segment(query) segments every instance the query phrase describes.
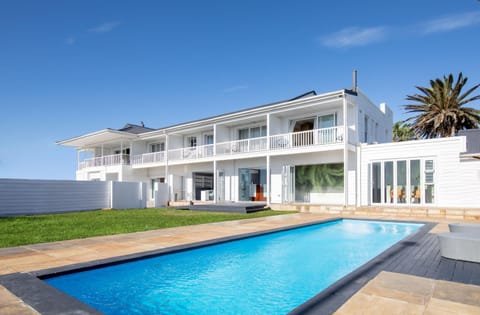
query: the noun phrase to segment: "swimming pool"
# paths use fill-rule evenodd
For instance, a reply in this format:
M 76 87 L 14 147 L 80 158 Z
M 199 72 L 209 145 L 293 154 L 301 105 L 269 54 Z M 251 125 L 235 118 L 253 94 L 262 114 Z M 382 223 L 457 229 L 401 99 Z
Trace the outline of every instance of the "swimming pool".
M 402 239 L 418 230 L 423 224 L 352 220 L 344 219 L 248 238 L 100 268 L 49 278 L 46 282 L 106 314 L 284 314 L 290 311 Z

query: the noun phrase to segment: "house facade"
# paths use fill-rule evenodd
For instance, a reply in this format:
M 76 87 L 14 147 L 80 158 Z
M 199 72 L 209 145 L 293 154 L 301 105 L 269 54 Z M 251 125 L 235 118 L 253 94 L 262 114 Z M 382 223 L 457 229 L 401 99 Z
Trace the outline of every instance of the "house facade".
M 344 89 L 318 95 L 313 91 L 292 99 L 158 129 L 129 125 L 117 130 L 107 129 L 58 142 L 62 145 L 75 147 L 78 153 L 77 180 L 133 181 L 146 183 L 148 199 L 152 205 L 160 186 L 166 200 L 192 202 L 200 201 L 221 202 L 261 202 L 269 204 L 292 204 L 350 206 L 382 205 L 395 206 L 444 206 L 475 207 L 476 200 L 457 196 L 474 196 L 476 187 L 480 187 L 480 161 L 467 150 L 467 137 L 463 136 L 444 139 L 412 141 L 401 143 L 391 143 L 392 136 L 393 114 L 386 104 L 375 105 L 361 91 Z M 462 172 L 477 186 L 465 188 L 463 182 L 454 176 Z

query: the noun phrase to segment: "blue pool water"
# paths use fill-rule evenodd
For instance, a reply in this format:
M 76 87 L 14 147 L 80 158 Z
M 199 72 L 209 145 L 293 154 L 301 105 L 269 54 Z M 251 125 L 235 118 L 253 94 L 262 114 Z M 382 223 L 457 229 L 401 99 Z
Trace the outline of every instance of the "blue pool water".
M 422 224 L 349 220 L 339 220 L 306 227 L 269 234 L 121 264 L 49 278 L 46 282 L 91 306 L 107 314 L 285 314 L 290 311 L 408 235 L 416 231 Z

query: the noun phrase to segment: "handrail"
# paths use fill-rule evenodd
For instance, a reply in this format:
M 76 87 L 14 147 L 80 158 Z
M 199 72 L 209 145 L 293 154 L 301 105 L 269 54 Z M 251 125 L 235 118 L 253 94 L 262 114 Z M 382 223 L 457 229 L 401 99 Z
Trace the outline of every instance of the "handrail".
M 79 170 L 88 167 L 128 164 L 137 165 L 156 163 L 163 163 L 167 161 L 191 160 L 216 156 L 230 155 L 271 150 L 273 151 L 322 145 L 343 143 L 344 139 L 344 126 L 337 126 L 335 127 L 323 128 L 304 131 L 271 135 L 269 136 L 222 142 L 216 144 L 216 149 L 214 144 L 191 147 L 181 148 L 164 151 L 139 154 L 132 157 L 131 162 L 129 155 L 112 155 L 84 160 L 85 161 L 79 163 Z

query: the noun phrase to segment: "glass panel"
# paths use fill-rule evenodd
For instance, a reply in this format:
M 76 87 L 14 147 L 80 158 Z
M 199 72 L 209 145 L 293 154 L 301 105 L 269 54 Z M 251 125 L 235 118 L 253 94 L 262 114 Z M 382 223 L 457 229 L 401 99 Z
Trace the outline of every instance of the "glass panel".
M 434 186 L 433 184 L 429 184 L 425 186 L 425 203 L 429 204 L 434 203 Z
M 254 169 L 240 168 L 239 171 L 239 201 L 265 201 L 266 199 L 265 195 L 266 189 L 266 169 Z
M 406 196 L 407 180 L 406 161 L 402 160 L 404 161 L 397 161 L 397 194 L 396 199 L 397 197 L 397 203 L 406 203 Z
M 386 203 L 393 203 L 394 199 L 393 175 L 393 163 L 394 162 L 390 161 L 384 163 L 384 179 L 385 183 L 384 196 L 385 200 L 383 201 Z
M 425 183 L 428 184 L 433 184 L 434 182 L 434 164 L 433 160 L 425 160 Z
M 381 201 L 381 163 L 377 162 L 376 163 L 372 163 L 372 203 L 380 203 Z
M 419 204 L 421 200 L 420 173 L 420 160 L 411 160 L 410 163 L 410 183 L 411 199 L 411 203 L 415 204 Z
M 213 144 L 213 135 L 205 135 L 205 144 L 208 145 Z
M 304 165 L 295 166 L 295 200 L 301 202 L 310 202 L 312 194 L 335 193 L 343 193 L 344 187 L 344 163 L 333 163 L 331 164 L 326 164 Z
M 325 128 L 335 127 L 336 124 L 335 119 L 335 114 L 329 114 L 327 115 L 319 116 L 318 119 L 318 129 Z
M 250 129 L 250 137 L 253 138 L 260 137 L 260 127 L 255 127 Z
M 249 138 L 249 129 L 247 128 L 243 129 L 241 129 L 237 132 L 239 133 L 238 139 L 240 140 L 247 139 Z
M 267 136 L 267 131 L 266 126 L 262 126 L 261 129 L 261 136 L 263 137 Z

